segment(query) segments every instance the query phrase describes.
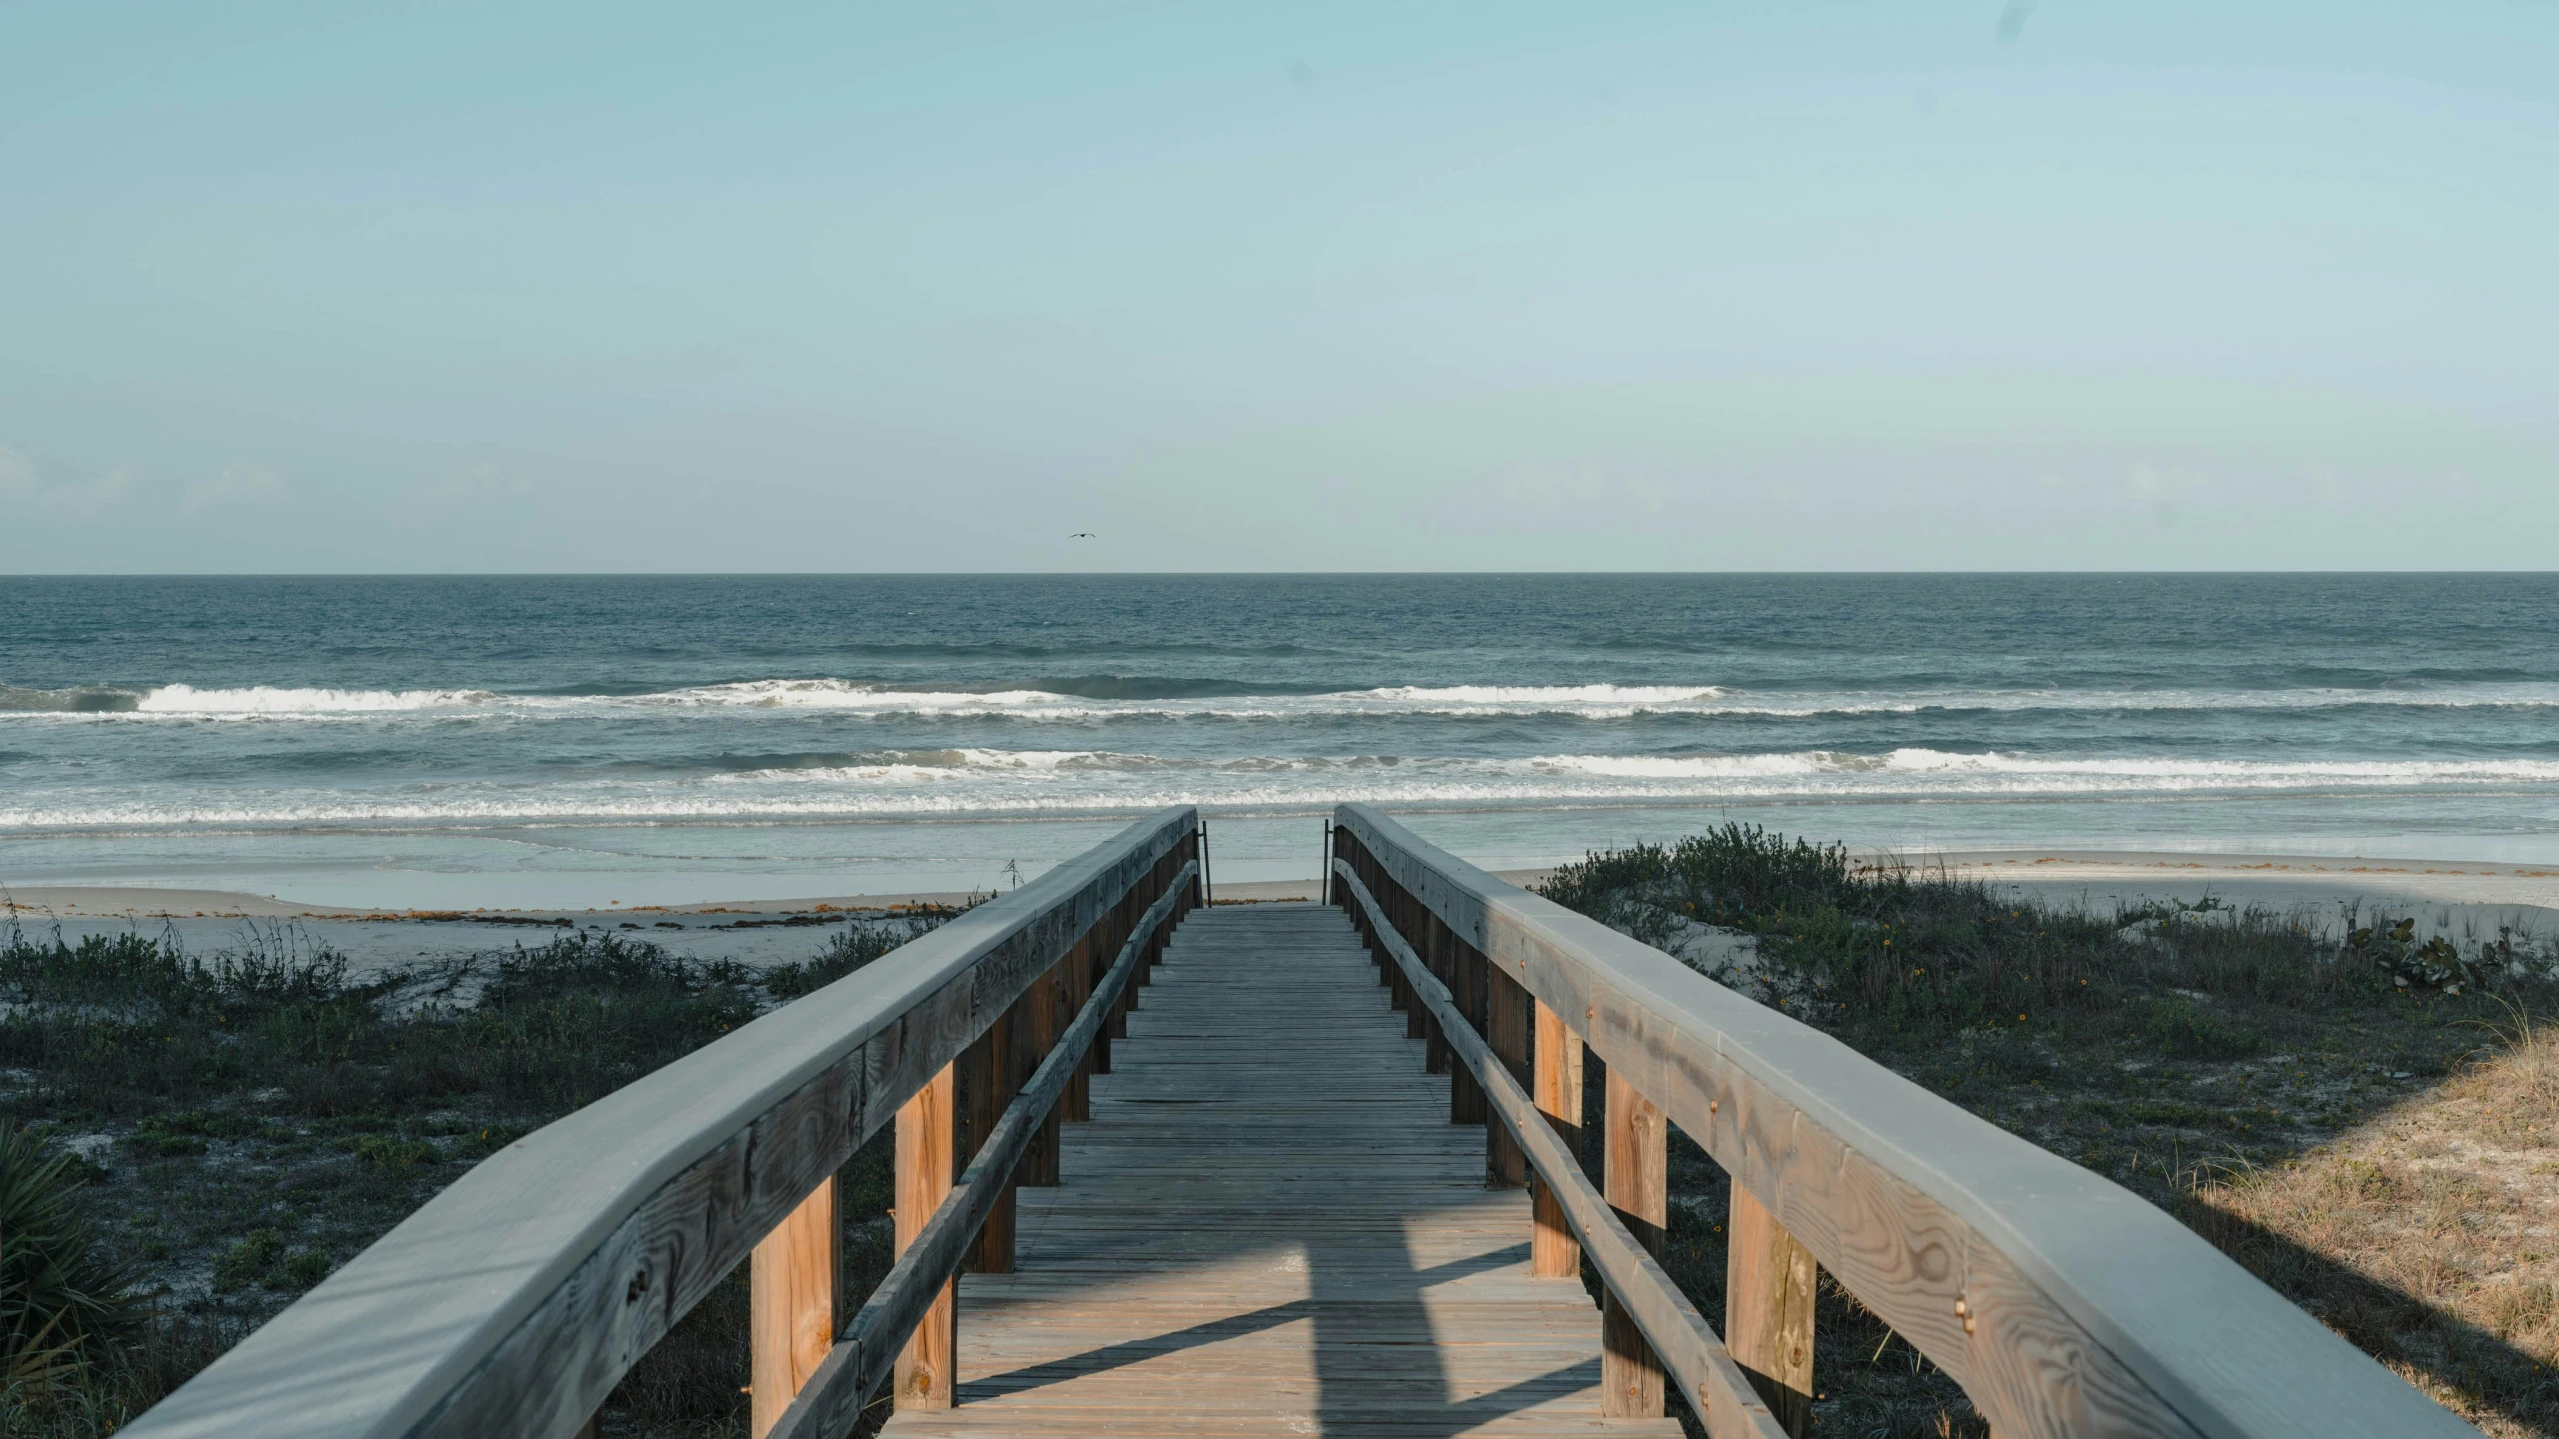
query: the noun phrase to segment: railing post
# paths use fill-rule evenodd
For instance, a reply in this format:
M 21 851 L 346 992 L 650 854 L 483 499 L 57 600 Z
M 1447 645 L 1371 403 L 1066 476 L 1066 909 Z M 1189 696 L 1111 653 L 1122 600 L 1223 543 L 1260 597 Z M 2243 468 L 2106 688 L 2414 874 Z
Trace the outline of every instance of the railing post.
M 1533 1094 L 1538 1107 L 1569 1150 L 1579 1157 L 1583 1101 L 1582 1042 L 1555 1011 L 1537 1002 Z M 1579 1278 L 1581 1263 L 1580 1246 L 1561 1204 L 1542 1180 L 1532 1180 L 1533 1220 L 1530 1275 L 1541 1278 Z
M 753 1249 L 750 1257 L 751 1434 L 761 1437 L 771 1430 L 833 1345 L 839 1267 L 837 1259 L 838 1222 L 833 1177 L 823 1181 Z
M 1667 1218 L 1667 1126 L 1662 1112 L 1611 1068 L 1606 1079 L 1603 1194 L 1634 1238 L 1658 1257 L 1664 1242 Z M 1609 1417 L 1660 1417 L 1665 1411 L 1665 1385 L 1659 1360 L 1612 1290 L 1603 1305 L 1602 1414 Z
M 982 1145 L 1019 1089 L 1020 1079 L 1013 1065 L 1013 1012 L 1009 1010 L 995 1019 L 985 1034 L 965 1052 L 962 1061 L 966 1069 L 972 1150 Z M 988 1212 L 972 1251 L 970 1266 L 979 1273 L 1011 1273 L 1015 1267 L 1016 1199 L 1014 1188 L 1009 1182 Z
M 1533 1043 L 1533 997 L 1504 970 L 1486 961 L 1483 967 L 1488 986 L 1485 1041 L 1526 1089 L 1532 1086 L 1530 1063 Z M 1528 1182 L 1528 1165 L 1524 1154 L 1506 1126 L 1487 1121 L 1487 1168 L 1492 1180 L 1503 1187 L 1521 1187 Z
M 1484 963 L 1473 947 L 1451 932 L 1445 932 L 1447 968 L 1454 1007 L 1468 1024 L 1481 1026 L 1483 1015 L 1481 993 Z M 1488 1104 L 1480 1084 L 1466 1066 L 1452 1064 L 1450 1123 L 1459 1124 L 1484 1124 L 1489 1120 Z
M 1414 949 L 1432 975 L 1445 985 L 1448 980 L 1444 958 L 1448 932 L 1444 923 L 1436 914 L 1425 909 L 1420 922 L 1420 934 L 1415 938 Z M 1447 1040 L 1435 1016 L 1426 1025 L 1425 1069 L 1427 1073 L 1445 1073 L 1451 1069 L 1451 1058 Z
M 1017 1088 L 1027 1082 L 1055 1043 L 1061 1027 L 1058 1018 L 1060 966 L 1053 966 L 1025 989 L 1012 1007 L 1014 1064 Z M 1060 1183 L 1061 1101 L 1051 1107 L 1027 1151 L 1017 1173 L 1017 1185 L 1052 1187 Z
M 1797 1439 L 1805 1434 L 1811 1417 L 1813 1351 L 1817 1266 L 1809 1252 L 1752 1196 L 1736 1182 L 1732 1186 L 1728 1218 L 1729 1254 L 1725 1336 L 1727 1347 L 1780 1424 Z
M 895 1126 L 895 1241 L 901 1254 L 922 1230 L 951 1188 L 956 1172 L 956 1102 L 953 1066 L 946 1065 L 899 1110 Z M 895 1361 L 893 1387 L 897 1410 L 938 1410 L 953 1407 L 956 1336 L 955 1288 L 946 1278 L 934 1302 Z
M 1113 922 L 1111 910 L 1104 910 L 1094 924 L 1069 952 L 1060 968 L 1061 986 L 1060 1013 L 1056 1023 L 1060 1033 L 1081 1010 L 1091 988 L 1094 953 L 1104 945 Z M 1090 1050 L 1078 1060 L 1060 1100 L 1060 1118 L 1070 1122 L 1084 1122 L 1090 1119 L 1089 1081 L 1095 1059 Z
M 1407 976 L 1404 965 L 1395 965 L 1395 988 L 1405 996 L 1405 1040 L 1423 1040 L 1423 1068 L 1430 1066 L 1430 1020 L 1422 1013 L 1427 1009 L 1420 994 L 1413 991 L 1413 976 Z M 1430 913 L 1410 890 L 1399 885 L 1395 890 L 1395 932 L 1405 938 L 1408 946 L 1423 929 L 1423 917 Z
M 1396 966 L 1389 955 L 1382 936 L 1373 936 L 1372 955 L 1379 968 L 1379 984 L 1390 989 L 1390 1007 L 1399 1010 L 1402 1006 Z M 1362 856 L 1363 880 L 1373 897 L 1377 898 L 1381 914 L 1391 923 L 1394 894 L 1377 869 L 1372 857 Z M 1373 928 L 1374 921 L 1363 924 L 1363 929 Z

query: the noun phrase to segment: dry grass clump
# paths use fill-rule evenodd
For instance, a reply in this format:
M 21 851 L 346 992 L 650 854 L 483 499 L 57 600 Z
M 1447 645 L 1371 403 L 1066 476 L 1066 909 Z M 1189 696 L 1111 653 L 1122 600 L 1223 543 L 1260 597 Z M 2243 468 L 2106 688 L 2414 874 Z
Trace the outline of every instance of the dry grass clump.
M 2287 1166 L 2198 1176 L 2179 1206 L 2181 1217 L 2267 1283 L 2494 1437 L 2559 1434 L 2559 1035 L 2517 1009 L 2493 1048 L 2434 1092 L 2410 1100 Z

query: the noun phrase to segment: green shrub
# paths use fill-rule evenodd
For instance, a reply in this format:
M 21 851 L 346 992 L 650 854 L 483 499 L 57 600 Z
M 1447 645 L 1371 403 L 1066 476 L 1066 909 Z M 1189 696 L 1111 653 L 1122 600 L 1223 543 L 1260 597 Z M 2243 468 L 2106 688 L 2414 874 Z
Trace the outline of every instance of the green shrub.
M 1908 1040 L 1933 1043 L 2030 1021 L 2130 1012 L 2136 1038 L 2172 1058 L 2237 1058 L 2263 1051 L 2262 1035 L 2182 1000 L 2154 1010 L 2150 997 L 2179 989 L 2249 1005 L 2299 1009 L 2382 1002 L 2395 989 L 2451 998 L 2520 968 L 2511 936 L 2481 947 L 2481 959 L 2458 967 L 2450 943 L 2416 946 L 2406 923 L 2357 930 L 2342 949 L 2302 915 L 2217 904 L 2146 906 L 2105 917 L 2006 895 L 1985 883 L 1890 863 L 1859 864 L 1843 850 L 1737 823 L 1674 843 L 1598 852 L 1556 870 L 1539 893 L 1650 943 L 1675 950 L 1694 924 L 1736 929 L 1756 941 L 1757 966 L 1719 971 L 1713 976 L 1868 1046 Z M 1985 1076 L 2010 1062 L 1995 1056 L 1966 1067 Z
M 237 1289 L 262 1281 L 282 1254 L 282 1242 L 272 1230 L 258 1229 L 250 1232 L 215 1258 L 212 1271 L 214 1284 L 217 1289 Z
M 374 1168 L 397 1173 L 404 1173 L 423 1165 L 437 1162 L 441 1157 L 432 1143 L 396 1135 L 364 1134 L 349 1140 L 347 1147 L 363 1163 Z
M 833 934 L 825 951 L 810 961 L 780 964 L 764 970 L 760 981 L 767 992 L 782 1002 L 800 998 L 861 968 L 934 929 L 960 910 L 908 916 L 896 921 L 850 923 Z
M 1819 845 L 1739 823 L 1675 843 L 1599 853 L 1558 869 L 1540 893 L 1661 946 L 1692 922 L 1738 929 L 1756 938 L 1760 967 L 1746 982 L 1760 997 L 1851 1029 L 1878 1027 L 1950 1038 L 1962 1029 L 2011 1024 L 2047 1010 L 2079 1008 L 2111 984 L 2104 957 L 2114 928 L 2101 920 L 2011 902 L 1980 882 L 1948 878 L 1893 864 L 1858 865 L 1840 845 Z
M 2182 997 L 2151 999 L 2140 1012 L 2141 1036 L 2165 1057 L 2174 1059 L 2223 1060 L 2246 1058 L 2264 1049 L 2264 1038 L 2252 1029 L 2216 1015 Z
M 327 1255 L 314 1250 L 298 1250 L 287 1256 L 281 1266 L 282 1276 L 294 1290 L 307 1289 L 317 1284 L 332 1271 L 333 1266 Z

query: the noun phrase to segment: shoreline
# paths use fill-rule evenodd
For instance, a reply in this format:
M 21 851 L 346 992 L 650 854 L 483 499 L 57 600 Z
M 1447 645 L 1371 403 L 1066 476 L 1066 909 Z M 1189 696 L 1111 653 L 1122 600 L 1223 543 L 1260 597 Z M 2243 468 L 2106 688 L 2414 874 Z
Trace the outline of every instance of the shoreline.
M 1946 852 L 1915 859 L 1876 852 L 1851 855 L 1860 862 L 1899 858 L 1916 870 L 2005 885 L 2053 899 L 2072 888 L 2132 900 L 2197 899 L 2208 893 L 2227 902 L 2326 904 L 2359 897 L 2403 903 L 2517 906 L 2559 914 L 2559 865 L 2403 858 L 2059 848 Z M 571 923 L 643 917 L 673 918 L 822 916 L 879 917 L 907 910 L 967 903 L 986 892 L 922 891 L 582 907 L 356 907 L 312 903 L 236 890 L 74 884 L 0 887 L 0 920 L 326 920 L 369 923 Z M 1267 902 L 1316 898 L 1314 877 L 1216 883 L 1216 898 Z M 1507 882 L 1530 888 L 1554 872 L 1551 866 L 1490 871 Z
M 1912 862 L 1915 869 L 1989 883 L 2021 898 L 2091 908 L 2203 903 L 2304 913 L 2324 927 L 2354 911 L 2415 912 L 2421 927 L 2438 933 L 2489 933 L 2500 927 L 2559 936 L 2559 867 L 2525 863 L 2145 850 L 2023 849 L 1949 852 Z M 794 930 L 966 903 L 984 892 L 926 891 L 572 908 L 397 909 L 332 906 L 240 891 L 111 885 L 46 885 L 0 890 L 0 925 L 61 928 L 68 937 L 154 923 L 174 927 L 189 941 L 218 937 L 222 929 L 292 928 L 362 951 L 429 947 L 487 949 L 507 935 L 530 939 L 544 930 L 603 928 L 633 930 L 689 950 L 721 936 L 761 952 Z M 1316 899 L 1316 881 L 1309 877 L 1215 884 L 1217 902 L 1290 902 Z M 1554 871 L 1549 867 L 1492 871 L 1508 882 L 1531 888 Z M 416 937 L 391 946 L 366 936 L 394 931 Z M 428 939 L 441 931 L 451 938 L 439 947 Z

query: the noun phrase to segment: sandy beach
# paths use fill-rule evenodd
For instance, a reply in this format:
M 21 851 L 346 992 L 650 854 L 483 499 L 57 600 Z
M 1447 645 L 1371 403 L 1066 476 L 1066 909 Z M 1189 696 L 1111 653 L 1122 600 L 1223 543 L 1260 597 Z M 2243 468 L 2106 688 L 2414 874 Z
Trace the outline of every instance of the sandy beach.
M 189 951 L 211 954 L 247 948 L 325 946 L 346 954 L 359 974 L 409 963 L 537 945 L 553 934 L 580 928 L 630 933 L 691 959 L 727 958 L 758 967 L 807 958 L 842 924 L 877 922 L 917 908 L 967 903 L 966 892 L 826 895 L 647 906 L 487 910 L 357 909 L 229 890 L 103 886 L 11 887 L 0 900 L 0 915 L 32 935 L 65 938 L 133 930 L 175 935 Z M 2413 859 L 2086 850 L 1952 852 L 1920 862 L 2042 901 L 2099 911 L 2172 903 L 2270 909 L 2299 916 L 2334 935 L 2379 913 L 2416 919 L 2421 932 L 2476 940 L 2509 928 L 2518 934 L 2559 935 L 2559 867 Z M 1218 884 L 1220 903 L 1309 901 L 1317 896 L 1313 878 Z M 1552 872 L 1544 868 L 1495 871 L 1508 882 L 1532 887 Z
M 2352 917 L 2363 923 L 2379 912 L 2417 920 L 2420 932 L 2469 939 L 2494 937 L 2501 928 L 2543 936 L 2559 933 L 2559 866 L 2412 859 L 2072 850 L 1956 853 L 1931 862 L 1956 875 L 1984 880 L 2045 902 L 2094 910 L 2166 903 L 2199 904 L 2206 900 L 2237 909 L 2260 908 L 2299 915 L 2335 936 Z

